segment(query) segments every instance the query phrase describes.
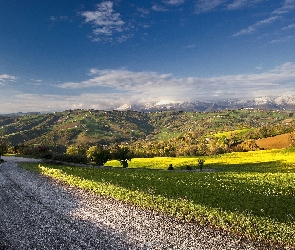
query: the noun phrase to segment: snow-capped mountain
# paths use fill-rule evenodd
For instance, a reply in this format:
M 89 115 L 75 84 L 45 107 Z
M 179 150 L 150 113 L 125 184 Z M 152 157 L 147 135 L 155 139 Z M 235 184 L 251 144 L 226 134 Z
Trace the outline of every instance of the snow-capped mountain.
M 124 104 L 117 108 L 118 112 L 119 111 L 129 110 L 133 108 L 132 107 L 130 104 Z
M 275 102 L 279 105 L 295 105 L 295 96 L 282 96 L 275 98 Z
M 248 100 L 235 99 L 231 100 L 225 100 L 213 102 L 203 102 L 197 101 L 193 102 L 171 101 L 161 101 L 153 103 L 137 104 L 129 105 L 131 104 L 125 104 L 116 109 L 118 110 L 133 110 L 146 112 L 149 111 L 174 110 L 181 111 L 198 111 L 202 112 L 211 111 L 215 111 L 227 109 L 234 109 L 249 108 L 258 109 L 281 110 L 295 110 L 295 96 L 280 96 L 278 97 L 261 97 Z

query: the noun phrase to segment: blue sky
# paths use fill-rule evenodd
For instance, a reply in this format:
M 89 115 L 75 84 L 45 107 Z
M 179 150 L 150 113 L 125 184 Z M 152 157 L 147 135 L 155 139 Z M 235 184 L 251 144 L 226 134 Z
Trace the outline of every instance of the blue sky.
M 25 0 L 0 0 L 0 113 L 38 111 L 56 111 L 79 108 L 88 109 L 115 109 L 125 104 L 188 101 L 207 101 L 240 98 L 245 99 L 266 96 L 277 96 L 282 95 L 295 96 L 295 0 L 166 0 L 138 1 L 117 0 L 113 1 L 73 0 Z

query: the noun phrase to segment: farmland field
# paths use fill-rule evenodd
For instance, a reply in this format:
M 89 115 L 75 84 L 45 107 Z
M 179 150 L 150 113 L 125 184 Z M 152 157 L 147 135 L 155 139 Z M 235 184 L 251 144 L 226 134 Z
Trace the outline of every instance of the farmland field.
M 256 141 L 256 142 L 259 147 L 259 148 L 270 149 L 288 148 L 291 143 L 290 138 L 290 133 L 286 133 L 286 134 L 279 135 L 272 137 L 265 138 L 257 140 Z
M 295 211 L 294 207 L 295 201 L 295 149 L 282 149 L 228 154 L 220 156 L 205 157 L 204 171 L 177 171 L 183 169 L 187 166 L 197 169 L 197 158 L 165 158 L 133 159 L 129 164 L 129 169 L 113 168 L 85 168 L 32 163 L 22 163 L 23 167 L 57 179 L 73 186 L 86 189 L 100 195 L 120 200 L 148 209 L 156 210 L 188 221 L 192 221 L 207 225 L 207 224 L 239 234 L 255 240 L 260 240 L 276 244 L 295 246 Z M 172 164 L 176 171 L 170 171 L 166 170 L 169 164 Z M 116 165 L 115 161 L 110 161 L 105 165 Z M 211 169 L 215 172 L 205 172 Z

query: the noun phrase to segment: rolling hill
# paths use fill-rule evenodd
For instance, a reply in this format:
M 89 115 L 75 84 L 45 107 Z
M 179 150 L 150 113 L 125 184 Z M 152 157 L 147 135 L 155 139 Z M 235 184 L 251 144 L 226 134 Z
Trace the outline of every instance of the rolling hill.
M 96 144 L 107 145 L 124 142 L 129 143 L 140 141 L 168 141 L 172 139 L 181 139 L 189 137 L 200 138 L 204 138 L 212 136 L 219 133 L 227 133 L 222 136 L 228 137 L 234 135 L 244 139 L 255 139 L 268 137 L 294 131 L 293 111 L 280 111 L 245 109 L 240 110 L 229 110 L 209 112 L 163 111 L 147 112 L 125 111 L 77 110 L 70 110 L 59 112 L 43 114 L 39 113 L 4 115 L 0 116 L 0 134 L 10 145 L 29 144 L 58 145 L 64 145 L 83 144 L 92 145 Z

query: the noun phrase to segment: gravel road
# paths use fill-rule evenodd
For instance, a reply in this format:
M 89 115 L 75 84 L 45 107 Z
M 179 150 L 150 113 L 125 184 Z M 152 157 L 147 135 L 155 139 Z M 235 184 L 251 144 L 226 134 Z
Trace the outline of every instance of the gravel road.
M 0 165 L 0 249 L 112 249 L 222 249 L 274 249 L 229 234 L 222 231 L 201 227 L 193 223 L 186 223 L 178 220 L 155 212 L 147 211 L 110 199 L 106 199 L 75 188 L 71 188 L 39 175 L 22 169 L 17 166 L 18 162 L 33 160 L 24 158 L 2 157 L 6 162 Z

